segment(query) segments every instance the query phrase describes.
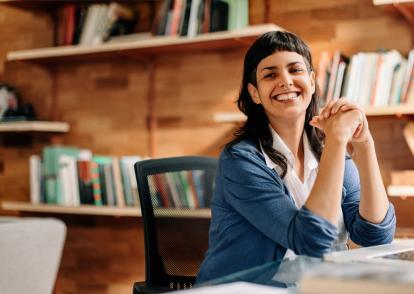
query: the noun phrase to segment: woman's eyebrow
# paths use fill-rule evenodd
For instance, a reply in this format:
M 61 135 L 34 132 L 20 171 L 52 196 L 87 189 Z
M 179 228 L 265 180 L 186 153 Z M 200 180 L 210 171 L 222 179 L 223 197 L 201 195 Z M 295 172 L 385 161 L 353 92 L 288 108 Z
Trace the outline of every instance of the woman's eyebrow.
M 298 64 L 306 65 L 304 64 L 306 63 L 299 61 L 293 61 L 295 62 L 291 62 L 287 64 L 288 67 L 291 66 Z M 265 67 L 260 71 L 269 70 L 273 70 L 279 68 L 276 66 L 267 66 L 269 67 Z

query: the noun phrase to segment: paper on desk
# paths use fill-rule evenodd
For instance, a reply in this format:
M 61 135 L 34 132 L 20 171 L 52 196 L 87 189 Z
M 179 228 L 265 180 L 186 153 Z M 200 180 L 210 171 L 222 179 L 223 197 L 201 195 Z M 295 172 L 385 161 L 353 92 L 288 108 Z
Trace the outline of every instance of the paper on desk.
M 232 282 L 234 283 L 220 284 L 222 285 L 207 286 L 181 291 L 181 293 L 196 294 L 208 294 L 212 293 L 219 294 L 244 294 L 248 293 L 261 294 L 283 294 L 292 293 L 285 289 L 268 286 L 251 283 L 245 282 Z

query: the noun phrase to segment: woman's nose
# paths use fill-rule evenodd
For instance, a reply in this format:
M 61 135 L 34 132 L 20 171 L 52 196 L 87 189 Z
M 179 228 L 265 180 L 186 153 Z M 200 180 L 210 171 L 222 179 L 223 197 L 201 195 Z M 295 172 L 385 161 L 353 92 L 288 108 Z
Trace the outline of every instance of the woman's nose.
M 279 83 L 279 87 L 282 88 L 290 88 L 293 84 L 292 80 L 288 75 L 284 75 L 280 77 Z

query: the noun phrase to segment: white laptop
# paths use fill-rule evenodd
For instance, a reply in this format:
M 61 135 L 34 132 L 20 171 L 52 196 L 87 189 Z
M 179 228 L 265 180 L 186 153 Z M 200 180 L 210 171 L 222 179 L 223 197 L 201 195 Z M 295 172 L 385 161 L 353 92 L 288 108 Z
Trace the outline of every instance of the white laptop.
M 390 244 L 375 246 L 361 248 L 349 250 L 332 252 L 324 255 L 324 260 L 335 262 L 363 262 L 381 264 L 393 264 L 414 267 L 414 239 L 399 239 Z

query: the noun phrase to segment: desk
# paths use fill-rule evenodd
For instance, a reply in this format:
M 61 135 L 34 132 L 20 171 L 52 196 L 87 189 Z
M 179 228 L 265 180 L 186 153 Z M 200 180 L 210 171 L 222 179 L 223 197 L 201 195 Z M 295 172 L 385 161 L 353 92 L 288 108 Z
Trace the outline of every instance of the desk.
M 295 259 L 291 260 L 284 260 L 265 264 L 204 283 L 197 286 L 209 286 L 240 281 L 248 282 L 281 288 L 286 288 L 283 293 L 298 293 L 298 291 L 303 291 L 300 293 L 319 293 L 330 294 L 334 288 L 336 293 L 406 293 L 412 294 L 414 287 L 414 264 L 410 263 L 394 263 L 390 262 L 382 263 L 378 263 L 364 262 L 362 258 L 358 261 L 337 263 L 316 258 L 303 256 L 299 256 Z M 375 248 L 365 248 L 357 249 L 351 253 L 358 253 L 354 257 L 363 253 L 367 256 L 374 256 L 384 250 L 380 245 Z M 401 250 L 405 246 L 411 246 L 412 240 L 406 240 L 407 242 L 400 241 L 396 244 L 390 245 L 383 245 L 389 250 Z M 398 248 L 394 245 L 401 245 Z M 298 284 L 300 279 L 302 284 Z
M 232 274 L 200 284 L 199 286 L 208 286 L 239 281 L 243 281 L 283 288 L 294 287 L 302 275 L 317 265 L 324 263 L 324 261 L 320 258 L 315 258 L 304 256 L 298 256 L 296 259 L 271 262 L 249 269 Z

